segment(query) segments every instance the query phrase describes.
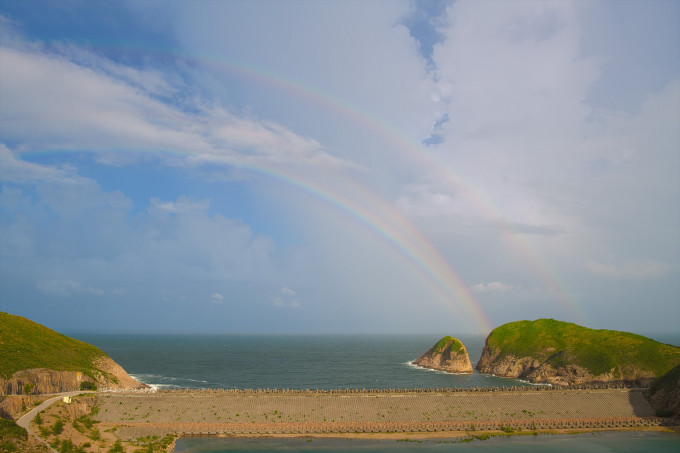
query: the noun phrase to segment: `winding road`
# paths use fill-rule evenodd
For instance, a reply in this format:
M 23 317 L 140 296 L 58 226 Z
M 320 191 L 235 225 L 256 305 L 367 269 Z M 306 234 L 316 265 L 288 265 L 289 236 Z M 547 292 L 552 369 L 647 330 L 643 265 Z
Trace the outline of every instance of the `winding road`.
M 39 441 L 44 443 L 52 452 L 59 453 L 51 447 L 49 445 L 46 441 L 31 431 L 30 424 L 37 414 L 50 406 L 54 403 L 61 400 L 66 396 L 71 396 L 71 397 L 85 393 L 97 393 L 92 391 L 76 391 L 72 392 L 66 392 L 55 394 L 55 396 L 45 401 L 21 417 L 16 421 L 17 425 L 25 429 L 28 433 Z

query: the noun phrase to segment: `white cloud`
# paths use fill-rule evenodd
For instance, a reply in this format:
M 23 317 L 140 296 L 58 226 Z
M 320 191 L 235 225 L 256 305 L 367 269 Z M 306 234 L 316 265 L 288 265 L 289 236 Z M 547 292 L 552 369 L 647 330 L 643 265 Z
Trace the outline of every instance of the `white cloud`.
M 665 262 L 653 260 L 630 261 L 615 265 L 604 264 L 595 260 L 588 260 L 584 266 L 587 271 L 594 275 L 605 278 L 616 280 L 634 280 L 638 281 L 659 279 L 665 276 L 673 267 Z
M 91 287 L 83 287 L 80 283 L 70 280 L 66 280 L 54 279 L 56 280 L 42 281 L 37 283 L 35 289 L 47 296 L 68 298 L 75 294 L 80 294 L 100 296 L 104 295 L 105 293 L 102 289 Z
M 271 301 L 274 306 L 278 307 L 295 308 L 301 307 L 297 300 L 291 298 L 296 295 L 296 292 L 289 288 L 285 286 L 280 290 L 280 295 L 275 296 L 271 297 Z
M 272 303 L 273 305 L 279 307 L 283 307 L 287 305 L 281 297 L 273 297 L 272 299 Z
M 211 213 L 209 200 L 200 200 L 184 197 L 171 201 L 152 199 L 146 208 L 133 213 L 131 201 L 121 192 L 106 192 L 93 180 L 81 177 L 67 177 L 29 187 L 35 194 L 27 197 L 19 188 L 1 187 L 0 192 L 3 214 L 0 218 L 0 250 L 4 259 L 0 261 L 4 273 L 15 272 L 33 280 L 32 287 L 42 294 L 66 298 L 87 295 L 115 295 L 156 296 L 161 287 L 171 294 L 195 298 L 206 285 L 195 282 L 207 282 L 211 285 L 226 282 L 236 285 L 245 285 L 249 282 L 268 282 L 281 272 L 275 256 L 280 252 L 270 237 L 256 234 L 242 222 Z M 85 284 L 85 282 L 112 282 L 111 291 L 103 291 L 101 284 Z M 55 269 L 62 275 L 79 275 L 78 279 L 54 277 Z M 42 173 L 42 167 L 36 165 L 37 173 Z M 9 291 L 13 285 L 2 285 Z
M 210 301 L 213 303 L 218 304 L 222 304 L 224 300 L 224 298 L 222 294 L 218 293 L 213 293 L 210 297 Z
M 0 177 L 7 184 L 0 193 L 0 244 L 4 274 L 19 268 L 32 279 L 25 288 L 78 296 L 68 281 L 104 288 L 106 280 L 129 289 L 130 299 L 155 301 L 162 287 L 177 305 L 206 296 L 205 288 L 229 288 L 229 306 L 243 304 L 232 319 L 261 319 L 253 314 L 265 305 L 296 308 L 298 293 L 304 293 L 303 305 L 321 318 L 339 304 L 325 325 L 372 327 L 376 319 L 406 326 L 422 307 L 414 302 L 438 296 L 407 259 L 422 259 L 425 271 L 454 268 L 483 305 L 486 299 L 505 309 L 488 313 L 499 321 L 534 313 L 539 303 L 546 316 L 563 313 L 569 297 L 593 315 L 594 322 L 609 320 L 612 305 L 636 307 L 641 294 L 654 290 L 657 312 L 678 295 L 678 196 L 680 83 L 658 74 L 677 76 L 677 52 L 666 54 L 645 25 L 658 21 L 638 19 L 645 46 L 633 34 L 625 41 L 609 35 L 615 15 L 608 3 L 600 5 L 602 27 L 588 14 L 592 4 L 581 2 L 455 2 L 437 23 L 444 40 L 434 48 L 431 66 L 418 56 L 417 44 L 399 24 L 409 5 L 405 2 L 362 2 L 361 15 L 352 3 L 303 3 L 216 2 L 195 7 L 178 1 L 167 8 L 168 29 L 181 53 L 172 74 L 151 54 L 137 70 L 76 46 L 22 42 L 6 23 L 2 26 L 0 134 L 10 148 L 0 148 Z M 40 151 L 53 149 L 95 152 L 99 161 L 122 166 L 134 161 L 153 177 L 159 162 L 217 181 L 251 178 L 244 190 L 257 210 L 224 203 L 225 198 L 187 184 L 187 192 L 172 188 L 170 197 L 161 177 L 156 192 L 103 190 L 121 182 L 80 177 L 76 168 L 41 165 Z M 635 80 L 635 102 L 605 70 L 616 53 L 603 54 L 593 36 L 631 57 L 620 69 L 638 67 L 655 85 Z M 601 110 L 591 101 L 605 85 L 627 111 Z M 246 170 L 251 166 L 277 170 L 292 167 L 300 178 L 285 182 Z M 635 63 L 640 52 L 669 59 L 664 68 Z M 417 254 L 410 248 L 421 233 L 433 242 L 433 253 Z M 654 284 L 627 285 L 626 295 L 607 279 L 653 280 Z M 385 208 L 390 202 L 420 226 L 415 231 Z M 587 260 L 591 257 L 648 257 L 630 262 Z M 434 132 L 438 138 L 422 150 L 416 144 Z M 62 154 L 51 160 L 87 166 Z M 300 311 L 269 310 L 289 314 L 292 327 Z M 361 179 L 369 190 L 359 190 L 351 177 Z M 485 280 L 491 274 L 509 283 Z M 211 55 L 210 62 L 190 55 Z M 599 278 L 584 278 L 584 270 Z M 57 274 L 64 282 L 51 284 Z
M 156 72 L 146 72 L 121 65 L 72 47 L 66 52 L 49 52 L 40 48 L 18 47 L 0 47 L 0 96 L 3 100 L 0 116 L 0 131 L 5 139 L 19 144 L 16 149 L 38 151 L 54 149 L 96 152 L 103 162 L 124 162 L 144 154 L 151 154 L 166 159 L 170 163 L 224 163 L 234 165 L 282 164 L 287 163 L 331 167 L 344 167 L 347 163 L 328 154 L 316 140 L 301 136 L 276 123 L 252 118 L 239 118 L 216 104 L 209 105 L 198 99 L 189 99 L 183 104 L 173 105 L 156 94 L 175 89 Z M 25 163 L 21 169 L 24 173 L 33 170 Z M 176 153 L 166 158 L 166 152 Z
M 515 286 L 503 283 L 498 281 L 494 281 L 485 284 L 481 283 L 474 285 L 469 288 L 472 292 L 479 293 L 502 293 L 507 292 L 515 288 Z
M 0 181 L 19 183 L 25 183 L 44 182 L 58 180 L 63 180 L 69 177 L 68 172 L 57 168 L 49 167 L 24 161 L 16 157 L 14 153 L 4 144 L 0 142 Z

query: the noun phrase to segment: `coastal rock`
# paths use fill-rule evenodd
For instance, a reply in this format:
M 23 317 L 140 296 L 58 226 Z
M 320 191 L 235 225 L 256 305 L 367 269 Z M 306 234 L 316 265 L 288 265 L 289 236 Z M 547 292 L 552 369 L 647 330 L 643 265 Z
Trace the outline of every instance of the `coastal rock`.
M 10 395 L 54 393 L 79 390 L 82 383 L 90 382 L 100 389 L 123 389 L 146 388 L 146 385 L 138 382 L 128 375 L 121 367 L 102 351 L 94 346 L 66 336 L 23 317 L 0 312 L 0 393 Z
M 431 348 L 412 363 L 421 367 L 453 373 L 473 373 L 474 371 L 471 365 L 467 351 L 461 341 L 450 336 L 446 336 L 440 340 Z
M 45 368 L 38 368 L 23 370 L 14 373 L 10 379 L 0 379 L 0 392 L 9 395 L 25 394 L 27 389 L 29 394 L 41 394 L 77 391 L 83 382 L 92 382 L 100 389 L 134 389 L 149 388 L 145 384 L 138 382 L 127 374 L 118 364 L 108 357 L 103 357 L 97 360 L 96 364 L 100 372 L 94 372 L 94 379 L 81 371 L 57 371 Z
M 647 386 L 659 375 L 667 371 L 680 361 L 680 348 L 662 344 L 648 338 L 625 332 L 589 329 L 575 324 L 548 319 L 533 321 L 520 321 L 506 324 L 495 329 L 488 336 L 481 356 L 476 367 L 482 373 L 505 377 L 523 379 L 533 383 L 541 383 L 559 386 L 604 383 L 623 383 Z
M 651 406 L 655 409 L 657 415 L 662 416 L 667 416 L 680 417 L 680 364 L 659 379 L 655 380 L 646 393 Z

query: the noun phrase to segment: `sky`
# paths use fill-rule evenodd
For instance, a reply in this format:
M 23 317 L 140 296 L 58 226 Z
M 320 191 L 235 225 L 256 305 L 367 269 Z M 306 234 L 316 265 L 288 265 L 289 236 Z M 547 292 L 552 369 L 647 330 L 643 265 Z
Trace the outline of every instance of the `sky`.
M 553 318 L 601 329 L 680 334 L 680 1 L 314 1 L 42 1 L 0 3 L 0 309 L 64 331 L 238 333 L 484 333 L 504 323 L 524 319 Z

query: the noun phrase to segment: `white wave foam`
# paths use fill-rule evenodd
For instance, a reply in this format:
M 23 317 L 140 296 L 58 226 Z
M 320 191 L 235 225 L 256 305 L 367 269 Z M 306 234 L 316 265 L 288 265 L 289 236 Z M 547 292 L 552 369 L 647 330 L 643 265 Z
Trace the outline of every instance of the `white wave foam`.
M 208 384 L 209 382 L 204 380 L 200 380 L 153 374 L 130 374 L 134 379 L 147 385 L 155 389 L 162 388 L 178 388 L 187 387 L 180 385 L 167 383 L 170 382 L 180 382 L 184 381 Z
M 440 370 L 437 370 L 417 365 L 411 361 L 410 361 L 403 363 L 406 365 L 410 367 L 415 369 L 422 370 L 435 373 L 437 374 L 450 375 L 455 375 L 468 376 L 471 374 L 469 373 L 453 373 Z

